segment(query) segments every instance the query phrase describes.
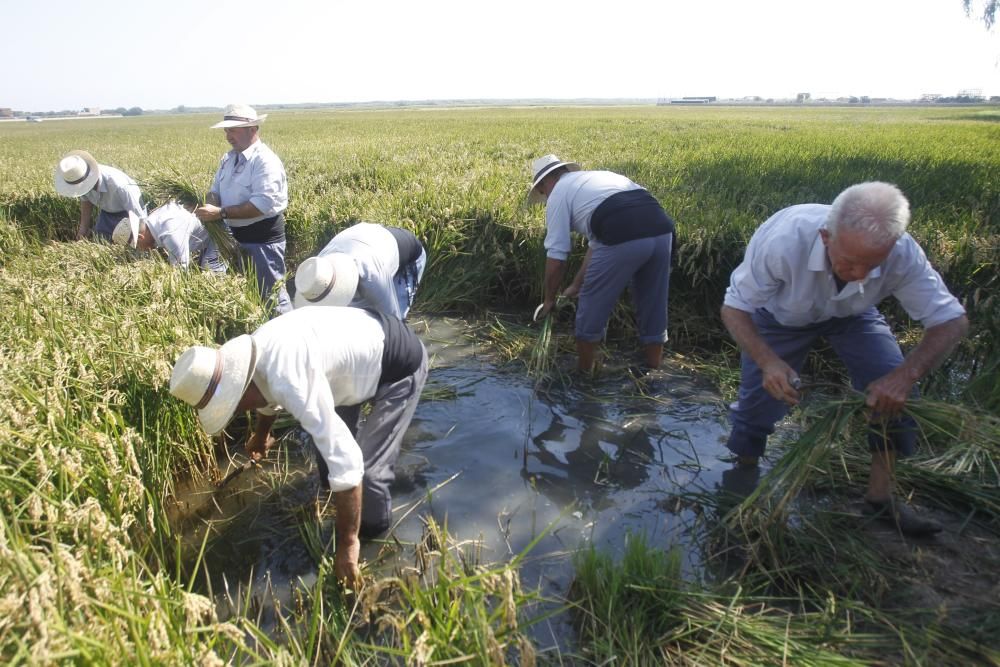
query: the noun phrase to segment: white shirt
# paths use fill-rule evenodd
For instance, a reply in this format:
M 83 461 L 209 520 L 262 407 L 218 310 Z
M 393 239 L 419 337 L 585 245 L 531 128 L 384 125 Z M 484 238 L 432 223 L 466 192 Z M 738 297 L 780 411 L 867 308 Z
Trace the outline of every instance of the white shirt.
M 119 169 L 99 164 L 99 177 L 96 188 L 81 196 L 104 212 L 115 213 L 131 211 L 140 217 L 145 215 L 145 208 L 141 203 L 141 191 L 135 181 Z
M 219 195 L 222 207 L 233 206 L 250 201 L 261 213 L 260 217 L 228 219 L 229 227 L 243 227 L 276 215 L 286 209 L 288 198 L 286 173 L 280 158 L 259 139 L 241 153 L 234 149 L 223 155 L 209 192 Z
M 393 280 L 399 268 L 399 247 L 393 235 L 382 225 L 362 222 L 352 226 L 338 233 L 318 255 L 322 256 L 334 253 L 343 253 L 351 256 L 357 267 L 359 275 L 358 289 L 350 305 L 359 308 L 370 308 L 387 315 L 403 320 L 396 294 Z
M 784 326 L 804 326 L 833 318 L 860 314 L 889 296 L 894 296 L 910 316 L 927 328 L 949 321 L 964 314 L 965 310 L 946 287 L 940 275 L 930 265 L 923 251 L 908 233 L 900 237 L 884 262 L 872 270 L 863 280 L 848 282 L 842 290 L 838 290 L 826 250 L 819 232 L 824 228 L 831 206 L 805 203 L 778 211 L 755 232 L 748 245 L 743 262 L 734 270 L 724 300 L 725 305 L 748 312 L 764 307 Z
M 340 405 L 357 405 L 375 395 L 382 370 L 384 332 L 378 320 L 366 311 L 349 307 L 305 307 L 287 313 L 267 322 L 252 334 L 256 347 L 257 362 L 253 380 L 269 404 L 258 413 L 272 415 L 281 408 L 291 414 L 310 435 L 328 465 L 330 486 L 333 491 L 349 490 L 361 483 L 364 471 L 363 454 L 348 427 L 333 409 Z
M 208 231 L 194 215 L 172 200 L 151 212 L 144 222 L 155 240 L 156 246 L 164 249 L 171 264 L 184 267 L 188 267 L 192 255 L 203 251 L 210 239 Z
M 570 233 L 571 229 L 586 237 L 591 245 L 596 247 L 603 245 L 593 237 L 590 228 L 590 220 L 595 209 L 609 197 L 620 192 L 641 189 L 641 187 L 626 177 L 607 171 L 578 171 L 562 174 L 546 201 L 546 221 L 547 231 L 544 243 L 548 258 L 566 260 L 572 248 Z

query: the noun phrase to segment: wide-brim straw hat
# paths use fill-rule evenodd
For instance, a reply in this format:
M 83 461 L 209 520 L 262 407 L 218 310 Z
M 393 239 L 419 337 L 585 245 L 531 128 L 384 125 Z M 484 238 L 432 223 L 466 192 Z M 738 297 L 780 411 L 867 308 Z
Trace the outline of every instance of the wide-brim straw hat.
M 238 127 L 248 127 L 257 126 L 267 118 L 267 114 L 258 116 L 254 108 L 247 105 L 239 104 L 230 104 L 225 107 L 223 120 L 211 126 L 211 129 Z
M 255 343 L 251 335 L 245 334 L 229 341 L 219 348 L 196 346 L 190 347 L 179 357 L 174 366 L 170 382 L 170 393 L 196 408 L 203 428 L 210 436 L 221 432 L 232 418 L 237 407 L 252 379 L 257 360 Z
M 112 236 L 112 243 L 116 245 L 127 245 L 133 248 L 137 246 L 139 231 L 140 219 L 133 211 L 129 211 L 127 217 L 121 219 L 113 231 Z
M 540 203 L 545 199 L 537 189 L 538 184 L 550 173 L 557 168 L 565 166 L 570 171 L 579 171 L 583 168 L 578 163 L 561 161 L 555 154 L 549 154 L 533 160 L 531 167 L 533 177 L 533 181 L 528 196 L 528 204 L 535 204 Z
M 72 197 L 79 197 L 90 191 L 97 182 L 100 176 L 99 164 L 88 152 L 81 150 L 75 150 L 66 154 L 58 163 L 54 172 L 54 185 L 57 192 L 62 195 Z
M 356 293 L 359 277 L 358 270 L 355 262 L 350 255 L 343 253 L 330 254 L 308 258 L 298 268 L 295 275 L 296 290 L 293 304 L 295 308 L 311 306 L 348 306 Z

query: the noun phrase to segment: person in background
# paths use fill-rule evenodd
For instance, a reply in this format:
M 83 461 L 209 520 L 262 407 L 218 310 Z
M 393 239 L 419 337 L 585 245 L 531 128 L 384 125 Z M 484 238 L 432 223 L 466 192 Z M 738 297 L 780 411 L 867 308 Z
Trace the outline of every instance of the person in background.
M 255 428 L 245 447 L 255 460 L 265 455 L 272 444 L 271 428 L 280 409 L 287 411 L 311 437 L 315 448 L 321 487 L 333 492 L 336 515 L 335 575 L 356 590 L 359 582 L 359 539 L 375 537 L 390 528 L 391 501 L 390 488 L 402 440 L 415 411 L 428 372 L 427 352 L 419 338 L 396 318 L 371 311 L 346 307 L 305 307 L 270 320 L 252 334 L 239 336 L 218 348 L 194 346 L 183 352 L 174 365 L 170 383 L 171 394 L 196 408 L 204 430 L 213 435 L 222 431 L 235 414 L 256 410 Z M 361 407 L 367 402 L 371 407 L 362 425 L 358 424 Z
M 566 162 L 551 154 L 534 160 L 531 167 L 533 179 L 528 198 L 530 204 L 546 202 L 546 235 L 544 243 L 547 256 L 543 289 L 543 303 L 536 309 L 535 318 L 546 315 L 555 305 L 571 249 L 571 229 L 587 238 L 588 246 L 584 260 L 571 285 L 561 292 L 564 297 L 579 297 L 576 315 L 575 332 L 579 371 L 590 372 L 594 364 L 597 345 L 601 341 L 614 306 L 624 289 L 629 285 L 636 308 L 639 338 L 646 367 L 657 369 L 661 362 L 663 345 L 667 338 L 667 308 L 674 222 L 650 193 L 624 176 L 608 171 L 583 171 L 578 163 Z
M 258 138 L 259 126 L 266 118 L 267 114 L 259 116 L 252 107 L 240 104 L 226 106 L 223 119 L 211 127 L 224 129 L 226 138 L 232 149 L 223 156 L 204 204 L 194 211 L 201 222 L 224 221 L 254 267 L 258 289 L 262 299 L 273 304 L 273 310 L 279 314 L 291 311 L 292 304 L 282 282 L 285 275 L 285 225 L 283 213 L 288 203 L 287 179 L 283 164 L 276 154 Z
M 125 245 L 144 251 L 151 251 L 160 247 L 164 250 L 171 265 L 187 268 L 194 257 L 200 268 L 223 274 L 227 269 L 208 231 L 195 215 L 173 200 L 140 218 L 132 213 L 117 225 L 112 235 L 112 242 L 118 245 Z
M 799 400 L 799 373 L 810 347 L 824 337 L 847 367 L 855 390 L 864 391 L 873 420 L 868 436 L 872 459 L 864 512 L 892 523 L 906 534 L 921 535 L 937 532 L 941 527 L 896 500 L 892 494 L 895 458 L 913 453 L 916 445 L 915 423 L 899 415 L 918 380 L 936 368 L 966 334 L 969 326 L 964 310 L 906 229 L 910 218 L 909 202 L 895 185 L 869 181 L 849 187 L 837 196 L 832 205 L 804 204 L 779 210 L 752 235 L 742 263 L 733 271 L 721 312 L 722 320 L 743 353 L 738 401 L 731 406 L 732 428 L 727 445 L 742 465 L 755 466 L 777 421 Z M 887 323 L 875 306 L 890 295 L 896 298 L 912 319 L 919 321 L 926 328 L 922 339 L 905 357 Z
M 317 256 L 305 260 L 296 271 L 295 280 L 296 289 L 294 304 L 296 308 L 312 305 L 346 305 L 370 309 L 405 320 L 413 301 L 426 264 L 427 256 L 424 247 L 413 233 L 400 228 L 362 222 L 341 231 L 323 249 Z
M 54 187 L 59 194 L 80 199 L 80 219 L 76 237 L 80 241 L 91 235 L 109 241 L 116 226 L 131 213 L 140 217 L 145 216 L 145 208 L 141 201 L 141 191 L 135 181 L 119 169 L 99 164 L 87 151 L 75 150 L 65 155 L 56 166 L 54 173 Z M 92 228 L 94 207 L 98 208 L 97 224 Z

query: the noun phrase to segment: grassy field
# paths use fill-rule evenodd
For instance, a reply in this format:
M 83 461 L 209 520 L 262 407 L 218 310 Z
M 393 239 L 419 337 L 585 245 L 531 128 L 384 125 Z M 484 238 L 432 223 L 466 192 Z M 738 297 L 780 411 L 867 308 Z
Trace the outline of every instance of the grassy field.
M 264 316 L 244 280 L 185 273 L 96 244 L 64 243 L 76 233 L 78 205 L 54 193 L 51 170 L 61 154 L 78 147 L 137 178 L 153 205 L 172 195 L 205 191 L 226 145 L 211 116 L 189 115 L 115 120 L 0 124 L 0 346 L 0 632 L 0 658 L 13 663 L 360 663 L 377 660 L 419 665 L 450 660 L 488 664 L 543 662 L 525 637 L 518 609 L 532 602 L 517 584 L 517 563 L 473 565 L 438 527 L 430 526 L 424 569 L 411 579 L 378 582 L 357 606 L 346 605 L 329 578 L 329 556 L 317 549 L 320 578 L 276 636 L 264 633 L 249 611 L 221 621 L 209 599 L 193 592 L 198 563 L 181 562 L 165 508 L 178 476 L 211 474 L 212 445 L 197 427 L 193 412 L 170 398 L 165 387 L 172 361 L 183 347 L 252 330 Z M 1000 397 L 998 262 L 1000 246 L 1000 111 L 987 109 L 552 108 L 273 113 L 261 136 L 284 159 L 290 181 L 289 262 L 292 269 L 346 225 L 364 219 L 409 227 L 426 240 L 430 258 L 417 310 L 528 313 L 540 296 L 543 213 L 523 206 L 530 159 L 546 152 L 627 175 L 652 191 L 678 222 L 677 260 L 671 290 L 671 345 L 710 364 L 733 357 L 717 322 L 722 293 L 751 233 L 773 211 L 796 202 L 828 202 L 848 184 L 875 179 L 896 182 L 909 197 L 914 213 L 911 231 L 969 310 L 975 330 L 958 355 L 927 384 L 932 396 L 960 401 L 969 409 L 944 416 L 967 446 L 995 437 Z M 631 664 L 948 664 L 1000 664 L 1000 615 L 995 606 L 964 616 L 905 614 L 906 601 L 889 595 L 899 580 L 899 561 L 881 562 L 868 545 L 848 543 L 832 559 L 823 542 L 846 531 L 836 518 L 790 531 L 743 506 L 741 549 L 751 555 L 743 583 L 707 589 L 681 581 L 675 564 L 635 543 L 620 564 L 593 553 L 580 559 L 577 598 L 582 662 Z M 908 470 L 910 489 L 930 485 L 944 503 L 968 514 L 985 557 L 997 553 L 997 452 L 988 446 L 950 450 L 942 443 L 929 463 Z M 860 464 L 849 456 L 834 463 L 807 488 L 850 484 Z M 351 630 L 374 607 L 382 610 L 386 626 L 357 640 Z M 904 340 L 914 340 L 911 324 L 890 306 L 888 311 Z M 614 337 L 630 332 L 628 308 L 621 308 L 612 325 Z M 728 534 L 705 536 L 713 546 L 734 538 Z M 837 576 L 824 589 L 820 566 Z

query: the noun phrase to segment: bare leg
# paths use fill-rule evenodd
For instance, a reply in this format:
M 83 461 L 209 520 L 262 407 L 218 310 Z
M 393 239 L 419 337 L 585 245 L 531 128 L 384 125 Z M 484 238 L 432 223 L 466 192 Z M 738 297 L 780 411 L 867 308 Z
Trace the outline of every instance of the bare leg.
M 593 342 L 584 341 L 577 339 L 576 344 L 578 356 L 578 370 L 585 372 L 592 372 L 594 365 L 596 355 L 597 343 Z
M 875 502 L 884 502 L 890 500 L 892 493 L 892 485 L 895 457 L 895 451 L 890 449 L 885 451 L 873 451 L 871 468 L 867 492 L 864 499 Z
M 662 343 L 653 343 L 643 346 L 643 352 L 646 365 L 653 370 L 659 368 L 662 358 L 662 351 L 663 347 Z

